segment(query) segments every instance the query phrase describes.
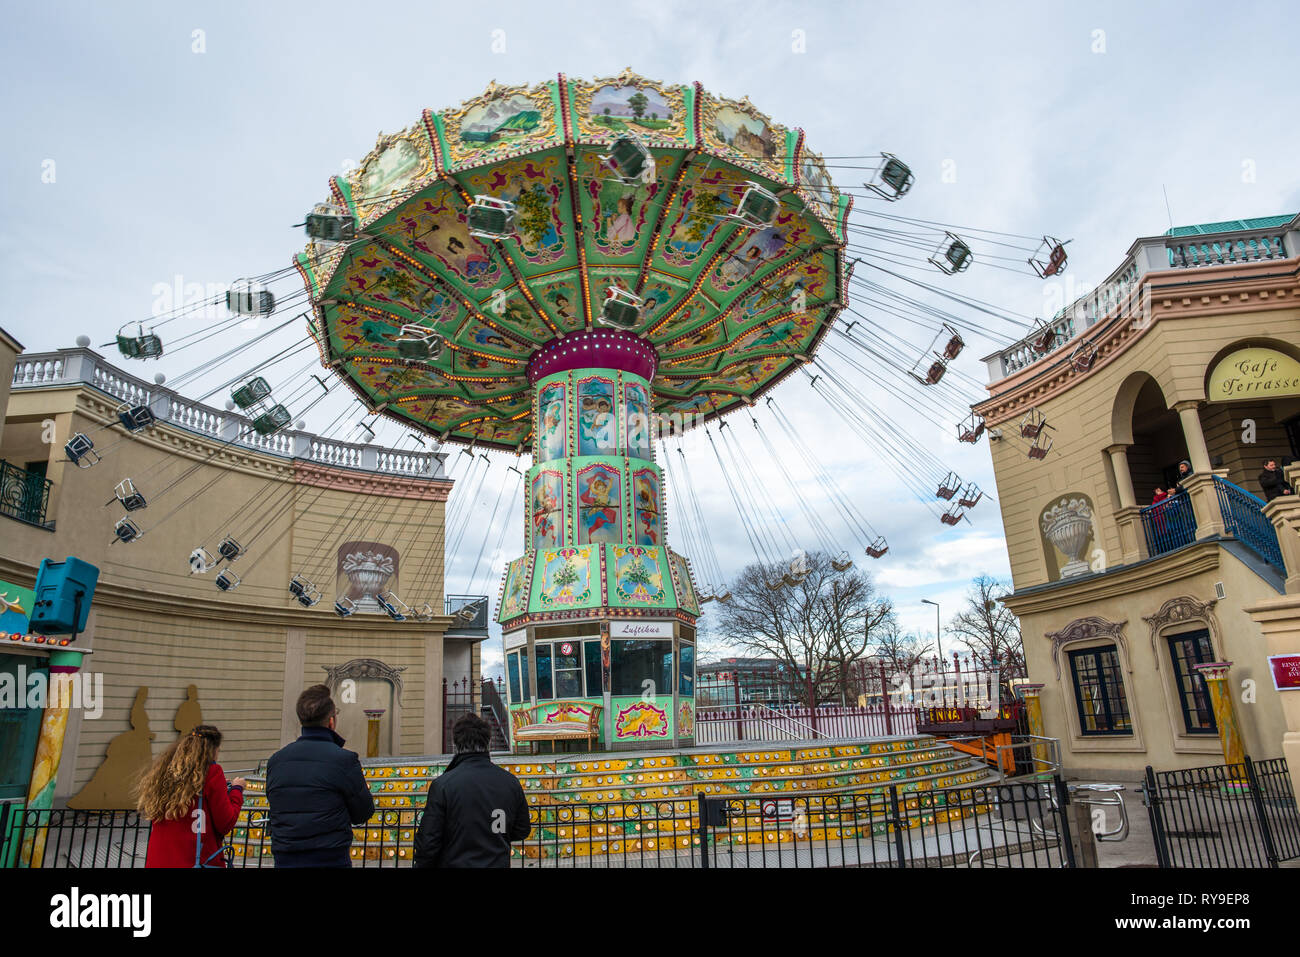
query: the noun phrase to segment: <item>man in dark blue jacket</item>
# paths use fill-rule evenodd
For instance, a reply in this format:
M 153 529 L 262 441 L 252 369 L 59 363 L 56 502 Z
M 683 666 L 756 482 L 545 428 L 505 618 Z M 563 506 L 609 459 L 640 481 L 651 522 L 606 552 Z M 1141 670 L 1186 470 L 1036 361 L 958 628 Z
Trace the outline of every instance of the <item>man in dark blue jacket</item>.
M 489 754 L 490 728 L 483 718 L 468 712 L 453 726 L 453 742 L 456 754 L 446 769 L 431 784 L 420 828 L 415 841 L 414 867 L 509 867 L 511 842 L 524 840 L 531 832 L 528 807 L 522 787 L 514 775 L 493 763 Z
M 343 749 L 344 740 L 336 733 L 337 711 L 326 684 L 307 688 L 298 699 L 296 712 L 303 729 L 300 738 L 276 752 L 268 762 L 266 784 L 273 855 L 276 867 L 349 867 L 353 827 L 365 824 L 374 812 L 374 804 L 356 753 Z

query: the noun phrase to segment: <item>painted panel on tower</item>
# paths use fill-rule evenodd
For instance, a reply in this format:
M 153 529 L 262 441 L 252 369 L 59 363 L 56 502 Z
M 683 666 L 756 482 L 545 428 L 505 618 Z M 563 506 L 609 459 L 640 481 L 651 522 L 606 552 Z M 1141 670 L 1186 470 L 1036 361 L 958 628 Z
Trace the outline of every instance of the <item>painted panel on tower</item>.
M 614 403 L 614 381 L 604 378 L 591 378 L 580 381 L 578 388 L 579 455 L 613 454 L 615 450 L 616 417 Z
M 658 475 L 652 469 L 642 469 L 634 472 L 634 497 L 636 524 L 636 544 L 646 546 L 656 546 L 662 542 L 662 525 Z
M 545 470 L 535 476 L 532 485 L 532 535 L 534 548 L 552 547 L 564 544 L 563 496 L 563 476 L 559 471 Z
M 599 604 L 599 598 L 593 587 L 593 581 L 599 570 L 592 561 L 597 552 L 590 546 L 582 546 L 540 551 L 537 560 L 542 572 L 536 600 L 539 610 L 547 611 L 589 606 Z
M 547 461 L 562 458 L 567 454 L 567 434 L 565 405 L 566 389 L 564 383 L 553 383 L 541 388 L 538 400 L 540 412 L 539 423 L 539 446 L 541 461 Z
M 577 476 L 578 515 L 579 523 L 579 544 L 620 542 L 622 538 L 622 495 L 621 472 L 617 469 L 603 464 L 594 464 L 581 469 Z

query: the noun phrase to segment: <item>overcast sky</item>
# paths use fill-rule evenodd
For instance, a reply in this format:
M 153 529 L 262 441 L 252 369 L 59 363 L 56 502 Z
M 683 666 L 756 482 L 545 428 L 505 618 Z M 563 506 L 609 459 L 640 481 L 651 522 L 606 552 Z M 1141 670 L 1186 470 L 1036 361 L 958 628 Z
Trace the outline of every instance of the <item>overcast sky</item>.
M 926 3 L 739 3 L 571 4 L 553 3 L 283 3 L 31 4 L 9 7 L 0 44 L 5 148 L 0 155 L 6 214 L 0 221 L 0 270 L 7 306 L 1 324 L 32 352 L 68 346 L 83 332 L 98 346 L 126 322 L 149 318 L 163 285 L 218 284 L 285 266 L 304 243 L 298 224 L 311 204 L 325 198 L 328 178 L 362 159 L 377 137 L 480 93 L 489 81 L 530 84 L 564 74 L 591 80 L 631 68 L 664 83 L 699 81 L 713 93 L 749 99 L 779 122 L 805 129 L 809 147 L 834 157 L 893 151 L 912 165 L 918 181 L 909 196 L 884 211 L 931 221 L 1072 240 L 1066 282 L 1047 285 L 1010 261 L 981 260 L 959 277 L 909 273 L 1025 317 L 1045 314 L 1107 276 L 1136 237 L 1161 233 L 1173 222 L 1184 224 L 1300 211 L 1300 149 L 1292 81 L 1300 16 L 1294 3 Z M 905 628 L 933 633 L 933 597 L 949 617 L 974 575 L 1008 573 L 998 507 L 987 499 L 956 530 L 942 526 L 877 449 L 849 434 L 800 376 L 777 389 L 777 402 L 892 548 L 878 563 L 854 552 L 896 603 Z M 481 531 L 502 482 L 515 480 L 504 458 L 492 465 L 461 555 L 451 557 L 447 590 L 497 590 L 502 562 L 522 551 L 521 502 L 515 496 L 504 533 Z M 862 393 L 880 411 L 881 427 L 916 438 L 964 478 L 996 493 L 986 448 L 955 442 L 959 404 L 945 391 L 953 421 L 919 413 L 860 375 Z M 685 443 L 723 572 L 732 573 L 754 558 L 716 461 L 698 434 Z M 986 377 L 979 357 L 1017 338 L 1011 324 L 990 322 L 998 338 L 971 337 L 949 380 L 972 402 Z M 178 377 L 207 357 L 197 348 L 132 371 Z M 789 509 L 789 493 L 753 442 L 753 473 Z M 343 408 L 324 403 L 304 414 L 310 428 L 325 429 Z M 876 315 L 922 350 L 930 336 Z M 833 169 L 838 184 L 857 188 L 865 173 Z M 791 536 L 817 546 L 791 507 Z M 852 541 L 823 501 L 818 507 L 847 547 Z M 275 371 L 305 377 L 306 353 Z M 381 441 L 398 442 L 402 429 L 381 429 Z M 188 334 L 215 318 L 186 318 Z M 499 642 L 485 649 L 488 663 L 500 662 Z M 907 396 L 897 370 L 880 370 Z M 475 577 L 468 569 L 481 549 L 486 554 Z M 357 436 L 347 415 L 340 437 Z

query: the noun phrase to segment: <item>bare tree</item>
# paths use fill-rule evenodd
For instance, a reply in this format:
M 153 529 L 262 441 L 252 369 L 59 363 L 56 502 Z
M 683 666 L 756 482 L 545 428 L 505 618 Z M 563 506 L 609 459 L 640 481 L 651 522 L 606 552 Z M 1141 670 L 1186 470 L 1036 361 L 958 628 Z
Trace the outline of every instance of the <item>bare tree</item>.
M 876 639 L 873 656 L 876 660 L 884 664 L 891 673 L 901 673 L 911 675 L 921 661 L 933 653 L 934 644 L 914 634 L 904 634 L 895 627 L 889 630 L 881 632 Z
M 1026 674 L 1022 634 L 1018 619 L 999 599 L 1013 590 L 1010 585 L 987 575 L 982 575 L 972 581 L 964 609 L 948 622 L 949 632 L 960 637 L 983 667 L 991 669 L 996 658 L 998 669 L 1004 677 L 1022 677 Z
M 855 569 L 835 571 L 827 554 L 819 552 L 805 556 L 807 574 L 797 584 L 769 587 L 790 570 L 780 563 L 769 567 L 757 562 L 748 566 L 731 583 L 732 599 L 719 605 L 718 631 L 729 643 L 784 664 L 799 695 L 815 704 L 825 700 L 847 701 L 853 663 L 869 658 L 873 641 L 893 623 L 894 611 L 888 599 L 878 595 L 869 575 Z

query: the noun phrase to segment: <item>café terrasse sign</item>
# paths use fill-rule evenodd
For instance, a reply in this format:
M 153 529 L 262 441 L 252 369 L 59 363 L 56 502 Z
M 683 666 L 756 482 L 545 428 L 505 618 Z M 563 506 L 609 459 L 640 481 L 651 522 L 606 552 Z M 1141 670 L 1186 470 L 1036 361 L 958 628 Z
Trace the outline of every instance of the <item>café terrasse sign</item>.
M 1224 357 L 1215 367 L 1210 376 L 1207 391 L 1207 400 L 1211 402 L 1235 401 L 1249 398 L 1300 395 L 1300 362 L 1274 349 L 1254 347 L 1237 350 Z

